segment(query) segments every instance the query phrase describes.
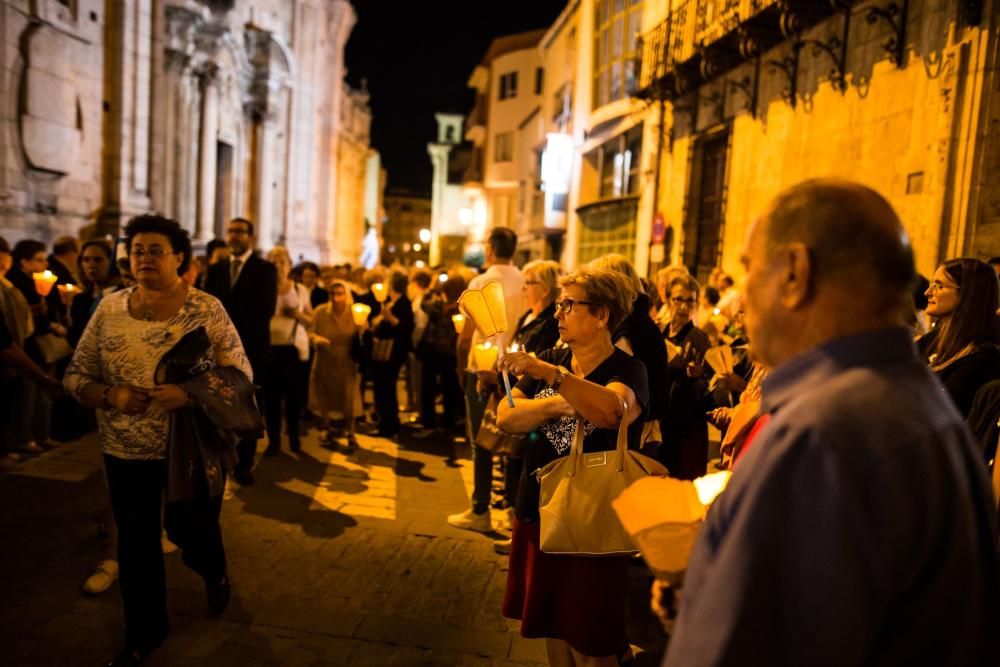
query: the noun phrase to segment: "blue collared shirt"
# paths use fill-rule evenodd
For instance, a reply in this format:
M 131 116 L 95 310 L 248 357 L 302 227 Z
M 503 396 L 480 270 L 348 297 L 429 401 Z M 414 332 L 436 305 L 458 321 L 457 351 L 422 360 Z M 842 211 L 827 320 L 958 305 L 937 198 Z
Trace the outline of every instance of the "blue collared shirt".
M 962 420 L 939 383 L 917 357 L 907 330 L 892 328 L 839 339 L 789 361 L 773 371 L 763 385 L 762 409 L 773 415 L 735 471 L 729 485 L 710 510 L 691 557 L 680 613 L 664 665 L 783 665 L 794 666 L 995 664 L 1000 598 L 995 504 L 986 474 Z

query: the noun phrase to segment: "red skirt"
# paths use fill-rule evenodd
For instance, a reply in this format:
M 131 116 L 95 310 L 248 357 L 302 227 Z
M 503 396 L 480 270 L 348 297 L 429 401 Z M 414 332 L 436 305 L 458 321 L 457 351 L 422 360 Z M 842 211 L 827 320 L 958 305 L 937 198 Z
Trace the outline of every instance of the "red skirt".
M 541 551 L 539 545 L 539 522 L 521 522 L 514 518 L 507 582 L 502 612 L 505 617 L 521 621 L 521 635 L 527 638 L 547 638 L 564 640 L 576 651 L 586 656 L 601 657 L 620 654 L 627 645 L 625 622 L 627 595 L 627 578 L 630 565 L 628 556 L 596 557 L 548 554 Z

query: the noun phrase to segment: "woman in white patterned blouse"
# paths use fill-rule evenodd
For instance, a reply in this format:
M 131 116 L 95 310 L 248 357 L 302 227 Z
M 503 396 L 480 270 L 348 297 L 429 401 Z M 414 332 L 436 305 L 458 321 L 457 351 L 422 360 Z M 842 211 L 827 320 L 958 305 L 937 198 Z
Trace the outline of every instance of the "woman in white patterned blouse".
M 119 577 L 125 612 L 125 646 L 112 665 L 137 664 L 164 641 L 169 631 L 166 608 L 164 563 L 161 547 L 161 510 L 167 470 L 166 461 L 170 412 L 191 405 L 191 397 L 177 385 L 156 385 L 154 377 L 158 362 L 186 333 L 204 327 L 213 345 L 217 366 L 236 366 L 251 380 L 252 371 L 237 333 L 218 299 L 185 284 L 180 277 L 190 264 L 192 249 L 188 233 L 172 220 L 151 214 L 132 218 L 124 230 L 131 268 L 138 285 L 104 297 L 85 329 L 63 382 L 79 403 L 97 409 L 100 439 L 118 534 Z M 201 499 L 197 518 L 185 503 L 170 503 L 167 508 L 168 530 L 172 512 L 198 522 L 197 537 L 182 545 L 185 562 L 204 578 L 211 612 L 220 613 L 229 601 L 229 590 L 219 520 L 221 497 Z

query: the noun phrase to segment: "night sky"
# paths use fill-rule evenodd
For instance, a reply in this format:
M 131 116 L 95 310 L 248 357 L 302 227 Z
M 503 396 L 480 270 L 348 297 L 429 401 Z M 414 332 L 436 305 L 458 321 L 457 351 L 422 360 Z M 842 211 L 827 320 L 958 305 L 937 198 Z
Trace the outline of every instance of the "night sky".
M 348 80 L 355 87 L 367 78 L 373 114 L 372 144 L 380 153 L 388 174 L 388 186 L 430 192 L 431 166 L 426 145 L 435 138 L 436 125 L 433 114 L 440 111 L 467 113 L 472 107 L 473 95 L 466 82 L 494 37 L 551 26 L 568 0 L 352 0 L 358 19 L 346 48 Z

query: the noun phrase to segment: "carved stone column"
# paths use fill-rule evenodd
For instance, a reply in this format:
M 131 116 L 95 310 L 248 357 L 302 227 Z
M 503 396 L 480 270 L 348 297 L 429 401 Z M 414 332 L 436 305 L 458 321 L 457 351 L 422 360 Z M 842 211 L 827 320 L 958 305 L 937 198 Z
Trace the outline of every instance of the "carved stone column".
M 163 175 L 163 207 L 166 215 L 178 219 L 186 228 L 192 224 L 192 219 L 184 219 L 183 203 L 185 166 L 187 157 L 185 135 L 188 130 L 185 120 L 188 101 L 185 81 L 195 48 L 195 33 L 203 21 L 203 16 L 184 6 L 168 5 L 164 8 L 166 24 L 165 57 L 164 61 L 165 73 L 162 105 L 157 105 L 155 112 L 163 118 L 164 128 Z
M 276 130 L 273 120 L 278 109 L 280 94 L 286 73 L 273 62 L 273 40 L 270 32 L 250 26 L 245 33 L 247 51 L 254 70 L 253 77 L 245 104 L 245 112 L 250 121 L 253 135 L 250 173 L 253 190 L 250 195 L 251 209 L 259 230 L 258 236 L 264 248 L 269 248 L 275 241 L 275 229 L 272 182 L 274 177 L 273 149 Z
M 217 163 L 218 105 L 218 88 L 217 84 L 218 66 L 214 63 L 206 63 L 197 71 L 201 94 L 200 135 L 198 171 L 198 208 L 195 238 L 199 241 L 209 241 L 214 233 L 215 196 Z

